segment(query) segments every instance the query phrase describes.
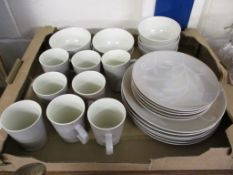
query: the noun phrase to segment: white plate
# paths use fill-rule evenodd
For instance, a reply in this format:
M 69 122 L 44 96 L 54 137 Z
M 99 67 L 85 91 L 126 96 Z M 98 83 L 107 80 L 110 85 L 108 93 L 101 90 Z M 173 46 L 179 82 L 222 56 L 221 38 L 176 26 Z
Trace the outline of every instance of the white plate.
M 150 129 L 151 128 L 146 128 L 143 124 L 136 120 L 133 121 L 138 125 L 136 126 L 140 126 L 140 130 L 141 129 L 146 132 L 151 134 L 152 135 L 158 136 L 162 138 L 167 140 L 177 142 L 175 141 L 182 142 L 192 142 L 196 140 L 199 140 L 205 137 L 206 137 L 215 131 L 215 130 L 218 125 L 217 125 L 213 128 L 212 128 L 209 130 L 196 136 L 185 137 L 175 136 L 177 137 L 166 135 L 168 134 L 163 134 L 154 130 Z
M 128 113 L 134 121 L 136 121 L 142 125 L 146 130 L 150 130 L 157 133 L 157 132 L 162 134 L 168 136 L 175 138 L 179 137 L 180 138 L 185 138 L 200 137 L 204 134 L 202 133 L 207 133 L 213 130 L 217 127 L 218 123 L 208 130 L 203 132 L 186 133 L 176 133 L 168 131 L 163 130 L 152 125 L 138 116 L 137 115 L 129 106 L 123 96 L 122 98 L 124 103 L 127 109 Z
M 207 111 L 211 105 L 209 105 L 202 109 L 197 111 L 185 112 L 180 112 L 169 110 L 165 108 L 158 106 L 155 104 L 150 103 L 148 99 L 143 99 L 145 98 L 138 93 L 131 81 L 131 89 L 135 98 L 139 103 L 141 105 L 147 109 L 151 112 L 157 114 L 159 114 L 165 117 L 167 117 L 179 119 L 188 119 L 197 117 Z
M 209 109 L 206 113 L 197 118 L 193 118 L 188 120 L 176 120 L 167 118 L 162 116 L 158 114 L 156 115 L 152 113 L 151 113 L 139 104 L 136 100 L 132 93 L 130 84 L 131 80 L 132 70 L 132 65 L 126 72 L 123 79 L 122 84 L 122 92 L 125 99 L 130 108 L 134 110 L 134 112 L 144 120 L 151 124 L 152 125 L 163 130 L 178 133 L 197 133 L 204 132 L 208 130 L 217 124 L 221 119 L 225 111 L 226 107 L 226 98 L 223 90 L 222 87 L 220 93 L 218 96 L 216 100 Z
M 133 68 L 132 75 L 133 80 L 136 86 L 142 94 L 152 101 L 160 105 L 171 109 L 183 111 L 188 111 L 197 110 L 212 103 L 217 97 L 219 93 L 219 84 L 217 79 L 215 75 L 209 67 L 202 62 L 193 57 L 183 53 L 172 51 L 155 51 L 147 54 L 141 57 L 135 64 Z
M 144 133 L 150 137 L 154 139 L 168 144 L 177 145 L 189 145 L 198 143 L 205 140 L 211 136 L 214 132 L 216 130 L 214 130 L 207 135 L 201 138 L 189 141 L 180 141 L 167 139 L 159 136 L 160 135 L 153 134 L 146 130 L 144 129 L 146 128 L 141 127 L 136 121 L 135 123 L 139 129 L 141 129 L 143 133 Z

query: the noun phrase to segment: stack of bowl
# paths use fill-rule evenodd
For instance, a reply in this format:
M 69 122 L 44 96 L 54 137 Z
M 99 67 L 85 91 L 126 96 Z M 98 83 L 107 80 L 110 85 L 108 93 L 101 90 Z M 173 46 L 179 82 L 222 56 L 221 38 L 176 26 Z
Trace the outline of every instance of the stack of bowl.
M 139 23 L 138 30 L 139 35 L 138 38 L 138 46 L 142 53 L 145 54 L 153 51 L 164 50 L 177 50 L 180 38 L 181 27 L 180 26 L 176 21 L 170 18 L 166 17 L 158 16 L 153 16 L 155 17 L 150 17 L 143 20 Z

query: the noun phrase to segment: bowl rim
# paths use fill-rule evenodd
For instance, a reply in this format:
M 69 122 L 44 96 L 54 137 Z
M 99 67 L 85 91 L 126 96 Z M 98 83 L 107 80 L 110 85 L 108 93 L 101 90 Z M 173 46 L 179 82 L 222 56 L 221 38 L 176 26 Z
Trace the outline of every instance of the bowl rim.
M 49 44 L 51 48 L 60 48 L 65 50 L 71 52 L 78 50 L 84 47 L 90 43 L 91 39 L 91 34 L 86 28 L 78 27 L 68 27 L 64 28 L 55 32 L 49 39 Z M 87 35 L 87 41 L 79 47 L 71 49 L 67 49 L 60 47 L 54 46 L 54 44 L 52 44 L 55 39 L 54 38 L 58 37 L 56 36 L 61 34 L 61 33 L 69 31 L 70 30 L 77 30 L 81 31 L 81 29 L 84 33 L 85 31 Z
M 139 24 L 138 25 L 137 30 L 138 28 L 138 34 L 142 36 L 144 38 L 150 42 L 158 42 L 162 43 L 164 42 L 168 42 L 177 38 L 178 36 L 177 34 L 176 36 L 169 39 L 163 40 L 155 39 L 151 39 L 144 35 L 141 31 L 142 31 L 142 27 L 143 23 L 147 20 L 154 19 L 164 19 L 166 20 L 174 23 L 178 29 L 179 33 L 178 31 L 179 35 L 181 32 L 181 27 L 179 23 L 175 20 L 171 18 L 164 16 L 154 16 L 150 17 L 147 17 L 141 20 Z
M 109 51 L 108 49 L 108 51 L 104 51 L 104 50 L 98 47 L 98 43 L 96 46 L 96 37 L 97 37 L 102 33 L 107 31 L 116 30 L 124 32 L 129 36 L 127 40 L 131 43 L 130 44 L 128 48 L 126 49 L 120 49 L 123 50 L 127 51 L 131 50 L 131 49 L 134 45 L 135 41 L 134 38 L 130 32 L 122 28 L 116 27 L 112 27 L 108 28 L 105 28 L 97 32 L 94 36 L 92 40 L 92 45 L 95 50 L 101 53 L 105 53 Z M 113 49 L 110 50 L 116 50 L 117 48 Z

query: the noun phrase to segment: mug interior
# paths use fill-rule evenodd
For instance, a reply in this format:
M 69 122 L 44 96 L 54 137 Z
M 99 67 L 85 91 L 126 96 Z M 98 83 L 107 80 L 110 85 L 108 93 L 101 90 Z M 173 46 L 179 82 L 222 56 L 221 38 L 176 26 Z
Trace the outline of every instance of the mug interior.
M 125 120 L 126 116 L 126 111 L 124 107 L 119 101 L 112 99 L 108 98 L 104 98 L 96 101 L 93 103 L 91 105 L 88 110 L 88 118 L 89 122 L 97 128 L 106 129 L 117 127 L 119 125 Z
M 100 62 L 100 56 L 97 52 L 89 50 L 84 50 L 79 52 L 74 55 L 71 61 L 73 66 L 75 67 L 84 68 L 91 68 L 99 64 Z
M 34 81 L 33 86 L 34 91 L 38 94 L 45 95 L 51 95 L 56 93 L 60 91 L 66 87 L 67 81 L 66 77 L 62 74 L 57 72 L 49 72 L 41 75 Z
M 60 124 L 65 124 L 70 123 L 77 120 L 78 119 L 82 116 L 85 110 L 85 105 L 82 99 L 79 97 L 75 95 L 70 94 L 66 94 L 58 97 L 51 101 L 47 109 L 47 117 L 53 122 Z
M 38 120 L 41 115 L 42 111 L 40 105 L 35 102 L 28 100 L 23 100 L 25 101 L 20 101 L 13 104 L 6 109 L 3 113 L 1 117 L 1 123 L 4 129 L 14 131 L 19 131 L 30 127 L 31 126 Z
M 130 60 L 130 55 L 127 51 L 121 50 L 113 50 L 111 51 L 110 51 L 106 53 L 102 56 L 102 60 L 103 64 L 109 65 L 112 66 L 117 66 L 122 65 L 126 63 Z
M 40 63 L 45 66 L 57 66 L 62 64 L 66 62 L 67 60 L 68 62 L 69 56 L 68 52 L 62 49 L 56 48 L 53 49 L 50 49 L 41 54 L 40 58 L 39 59 Z
M 106 82 L 106 81 L 103 75 L 95 71 L 86 71 L 76 75 L 72 83 L 72 86 L 75 92 L 76 92 L 83 95 L 88 95 L 97 93 L 103 89 L 104 89 Z

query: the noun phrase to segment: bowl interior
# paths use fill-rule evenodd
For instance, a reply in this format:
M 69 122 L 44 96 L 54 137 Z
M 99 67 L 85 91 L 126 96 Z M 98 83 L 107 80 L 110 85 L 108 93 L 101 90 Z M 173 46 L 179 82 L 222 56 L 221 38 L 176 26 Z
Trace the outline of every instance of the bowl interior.
M 151 17 L 144 20 L 140 23 L 138 27 L 139 33 L 141 36 L 150 41 L 164 41 L 173 40 L 173 39 L 178 37 L 181 31 L 181 28 L 179 24 L 174 20 L 170 18 L 164 17 Z
M 67 28 L 57 32 L 53 35 L 51 37 L 49 41 L 50 46 L 53 48 L 62 48 L 68 51 L 71 51 L 82 48 L 83 47 L 89 43 L 91 39 L 91 35 L 86 29 L 80 28 Z
M 99 32 L 94 36 L 93 41 L 93 48 L 102 53 L 104 53 L 111 50 L 120 49 L 128 51 L 133 47 L 134 43 L 134 39 L 132 35 L 128 32 L 122 29 L 116 28 L 108 28 L 110 29 L 105 29 Z

